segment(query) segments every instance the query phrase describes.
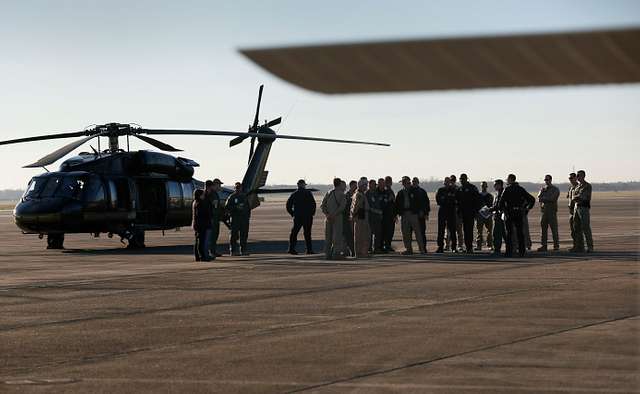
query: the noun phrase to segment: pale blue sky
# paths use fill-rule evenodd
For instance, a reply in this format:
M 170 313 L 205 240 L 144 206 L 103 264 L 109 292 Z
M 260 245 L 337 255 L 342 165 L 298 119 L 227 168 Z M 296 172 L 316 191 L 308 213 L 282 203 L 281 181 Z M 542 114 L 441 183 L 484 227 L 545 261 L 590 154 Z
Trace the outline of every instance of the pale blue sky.
M 285 116 L 280 133 L 391 142 L 392 148 L 365 147 L 277 140 L 271 153 L 269 183 L 292 183 L 301 176 L 312 182 L 328 183 L 333 176 L 351 177 L 380 175 L 434 177 L 465 171 L 473 182 L 498 177 L 514 171 L 523 180 L 539 181 L 548 172 L 563 180 L 572 166 L 587 169 L 591 180 L 637 180 L 640 121 L 640 85 L 387 94 L 328 96 L 307 92 L 271 76 L 237 53 L 237 48 L 310 43 L 584 29 L 640 25 L 640 1 L 330 1 L 316 2 L 294 1 L 16 1 L 0 1 L 0 140 L 52 132 L 76 131 L 96 122 L 134 122 L 150 128 L 185 128 L 243 130 L 252 119 L 258 84 L 266 84 L 261 119 Z M 167 137 L 163 139 L 185 150 L 183 155 L 202 163 L 195 175 L 200 179 L 220 177 L 228 184 L 240 178 L 246 165 L 248 143 L 229 150 L 227 139 L 208 137 Z M 68 139 L 0 147 L 1 188 L 20 188 L 40 170 L 19 168 L 63 145 Z M 513 131 L 521 134 L 516 140 L 507 138 Z M 136 148 L 151 148 L 140 142 Z

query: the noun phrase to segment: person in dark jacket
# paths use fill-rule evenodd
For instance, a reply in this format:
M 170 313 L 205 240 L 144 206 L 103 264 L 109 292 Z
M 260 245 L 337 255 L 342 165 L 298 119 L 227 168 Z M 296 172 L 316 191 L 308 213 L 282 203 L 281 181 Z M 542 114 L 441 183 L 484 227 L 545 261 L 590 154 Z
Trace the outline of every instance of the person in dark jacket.
M 212 181 L 208 179 L 205 183 L 205 200 L 210 204 L 211 212 L 211 229 L 208 240 L 208 248 L 211 258 L 221 257 L 221 254 L 217 250 L 217 243 L 219 236 L 220 226 L 220 222 L 223 218 L 224 212 L 224 201 L 220 199 L 220 195 L 218 194 L 221 190 L 222 182 L 217 177 Z
M 445 231 L 449 228 L 450 238 L 450 246 L 452 251 L 457 252 L 457 240 L 456 223 L 457 215 L 456 210 L 459 192 L 457 187 L 452 183 L 450 178 L 446 177 L 444 180 L 443 186 L 437 190 L 436 197 L 436 202 L 439 207 L 438 212 L 438 231 L 437 242 L 438 248 L 435 252 L 440 253 L 444 253 L 444 245 Z
M 506 231 L 506 256 L 509 257 L 513 255 L 513 239 L 516 235 L 518 242 L 518 252 L 521 257 L 525 255 L 526 248 L 523 227 L 523 219 L 525 210 L 529 210 L 535 206 L 536 199 L 517 183 L 515 174 L 509 174 L 507 178 L 508 185 L 503 192 L 499 204 L 500 210 L 504 212 L 506 216 L 506 221 L 505 225 Z
M 467 174 L 460 174 L 460 181 L 461 185 L 459 189 L 458 209 L 463 223 L 464 240 L 466 253 L 473 253 L 474 225 L 481 201 L 479 192 L 476 186 L 468 182 Z
M 249 255 L 248 250 L 248 236 L 251 212 L 251 208 L 246 194 L 243 190 L 243 184 L 237 181 L 234 186 L 234 191 L 227 199 L 225 205 L 225 212 L 230 218 L 231 222 L 230 247 L 230 255 L 235 256 L 241 255 L 245 256 Z M 241 245 L 238 247 L 238 240 Z
M 316 202 L 311 191 L 306 190 L 306 182 L 301 179 L 297 183 L 298 188 L 288 199 L 286 205 L 286 209 L 293 219 L 293 226 L 290 234 L 288 254 L 299 254 L 296 250 L 297 237 L 301 228 L 303 228 L 303 232 L 306 245 L 306 254 L 314 254 L 312 243 L 311 233 L 313 221 L 313 217 L 316 211 Z
M 502 212 L 499 207 L 502 196 L 504 189 L 504 184 L 502 179 L 498 179 L 494 181 L 494 189 L 497 193 L 493 201 L 491 208 L 493 215 L 493 219 L 494 223 L 493 228 L 493 245 L 494 255 L 499 256 L 501 252 L 501 248 L 502 244 L 505 239 L 505 224 L 502 218 Z
M 211 228 L 211 206 L 205 199 L 205 192 L 201 188 L 194 191 L 194 199 L 192 207 L 192 227 L 195 233 L 195 241 L 194 248 L 195 260 L 206 262 L 211 260 L 208 249 L 208 239 Z
M 369 204 L 369 216 L 368 214 L 371 235 L 370 236 L 369 248 L 370 253 L 382 253 L 383 249 L 382 227 L 383 207 L 384 179 L 380 178 L 376 183 L 375 179 L 369 179 L 369 187 L 365 194 Z
M 428 194 L 424 188 L 420 187 L 419 179 L 415 176 L 412 180 L 412 185 L 416 192 L 419 205 L 418 220 L 420 229 L 419 234 L 423 238 L 423 242 L 425 246 L 425 251 L 427 248 L 427 243 L 426 232 L 427 230 L 426 223 L 429 219 L 430 209 L 430 200 Z
M 392 247 L 392 243 L 395 230 L 395 223 L 397 219 L 395 208 L 395 194 L 392 189 L 393 181 L 391 176 L 386 176 L 384 180 L 385 186 L 383 197 L 383 214 L 382 223 L 383 232 L 382 236 L 383 240 L 383 251 L 386 253 L 394 251 Z
M 411 178 L 405 175 L 402 179 L 403 189 L 397 193 L 395 203 L 395 211 L 401 218 L 401 226 L 405 251 L 401 254 L 406 255 L 413 255 L 412 244 L 412 233 L 414 233 L 421 253 L 424 254 L 426 251 L 423 239 L 420 235 L 420 229 L 418 221 L 418 214 L 420 210 L 420 204 L 418 201 L 418 196 L 415 190 L 411 184 Z

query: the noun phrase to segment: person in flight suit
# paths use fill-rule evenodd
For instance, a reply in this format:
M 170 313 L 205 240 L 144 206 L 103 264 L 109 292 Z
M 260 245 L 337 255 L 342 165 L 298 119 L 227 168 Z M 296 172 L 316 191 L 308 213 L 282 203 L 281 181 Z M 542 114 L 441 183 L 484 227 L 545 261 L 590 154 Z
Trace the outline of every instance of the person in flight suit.
M 395 224 L 397 217 L 395 210 L 395 195 L 392 189 L 393 181 L 391 176 L 386 176 L 384 179 L 383 212 L 382 224 L 383 231 L 382 235 L 383 241 L 383 249 L 385 253 L 395 251 L 392 247 L 392 243 L 395 230 Z
M 207 241 L 211 227 L 211 216 L 210 205 L 205 198 L 205 191 L 201 189 L 194 190 L 194 199 L 192 207 L 192 227 L 195 233 L 195 240 L 194 249 L 195 261 L 200 261 L 207 262 L 212 260 L 208 252 Z
M 370 232 L 368 214 L 369 216 L 369 204 L 365 195 L 368 185 L 367 177 L 362 177 L 358 182 L 358 187 L 357 191 L 353 197 L 352 204 L 350 210 L 351 217 L 354 224 L 354 254 L 356 259 L 361 258 L 366 258 L 370 257 L 369 252 L 369 246 Z
M 456 230 L 458 190 L 454 184 L 451 181 L 450 177 L 446 177 L 444 180 L 443 186 L 438 189 L 436 195 L 436 202 L 439 207 L 438 212 L 438 230 L 437 243 L 438 247 L 436 253 L 444 253 L 444 244 L 445 232 L 448 228 L 450 231 L 450 242 L 451 250 L 457 253 L 457 235 L 455 229 Z
M 493 218 L 494 222 L 493 229 L 493 245 L 494 255 L 499 256 L 501 252 L 501 247 L 506 235 L 505 232 L 505 224 L 502 218 L 502 213 L 503 213 L 500 209 L 500 203 L 504 189 L 503 179 L 498 179 L 494 181 L 494 190 L 496 190 L 497 194 L 495 198 L 491 207 L 491 211 L 493 212 Z
M 577 175 L 574 173 L 570 173 L 568 178 L 570 185 L 566 198 L 569 200 L 569 205 L 568 205 L 570 217 L 569 218 L 570 231 L 572 240 L 572 247 L 568 250 L 571 252 L 577 252 L 577 236 L 574 223 L 575 205 L 573 198 L 573 194 L 578 185 L 577 179 Z
M 374 179 L 370 179 L 368 189 L 365 193 L 365 195 L 369 204 L 369 222 L 371 235 L 370 236 L 369 249 L 370 253 L 381 253 L 383 244 L 382 235 L 382 217 L 383 213 L 382 196 L 378 189 L 378 185 Z M 383 189 L 384 187 L 384 180 L 382 180 Z
M 327 260 L 334 259 L 343 259 L 343 231 L 344 215 L 346 207 L 346 202 L 344 190 L 345 184 L 339 177 L 333 180 L 334 189 L 328 192 L 323 199 L 321 205 L 321 210 L 324 214 L 326 218 L 325 225 L 325 257 Z
M 466 253 L 473 253 L 473 235 L 474 223 L 480 207 L 480 195 L 476 186 L 470 183 L 466 174 L 462 173 L 460 176 L 461 185 L 459 189 L 458 208 L 463 221 L 464 239 Z
M 493 242 L 492 238 L 493 226 L 493 220 L 491 216 L 485 218 L 479 214 L 476 217 L 476 228 L 477 232 L 476 241 L 476 250 L 479 251 L 482 249 L 484 227 L 487 231 L 487 240 L 486 245 L 493 250 Z M 490 209 L 493 205 L 493 195 L 487 191 L 488 185 L 486 181 L 481 182 L 480 203 L 481 209 L 484 205 Z
M 217 243 L 219 236 L 220 226 L 220 222 L 223 218 L 224 212 L 224 204 L 220 199 L 219 193 L 221 189 L 222 182 L 217 177 L 213 181 L 207 180 L 205 183 L 205 198 L 211 207 L 211 230 L 208 241 L 209 253 L 212 259 L 222 256 L 217 251 Z
M 402 179 L 403 189 L 397 193 L 395 203 L 395 210 L 397 214 L 401 216 L 401 225 L 403 241 L 406 250 L 401 253 L 404 255 L 409 255 L 413 254 L 412 243 L 412 233 L 414 233 L 419 249 L 423 255 L 426 251 L 423 239 L 420 235 L 420 228 L 418 220 L 418 215 L 420 208 L 420 204 L 418 201 L 418 196 L 411 184 L 411 178 L 405 175 Z
M 303 232 L 306 245 L 306 254 L 314 254 L 311 235 L 313 220 L 316 210 L 316 202 L 311 191 L 306 189 L 306 182 L 301 178 L 297 183 L 298 190 L 291 194 L 286 203 L 286 210 L 293 219 L 293 226 L 290 234 L 289 243 L 289 248 L 288 253 L 296 255 L 297 253 L 296 249 L 297 237 L 301 228 L 303 228 Z
M 579 170 L 577 173 L 577 178 L 578 186 L 574 189 L 572 201 L 575 203 L 574 224 L 576 231 L 576 252 L 584 252 L 584 244 L 586 240 L 586 252 L 591 254 L 594 250 L 592 234 L 590 223 L 590 214 L 592 191 L 592 185 L 585 180 L 586 174 L 584 170 Z
M 523 231 L 523 219 L 524 211 L 532 208 L 535 204 L 535 198 L 516 182 L 516 176 L 510 173 L 507 178 L 508 185 L 503 192 L 499 204 L 499 209 L 505 213 L 506 217 L 506 221 L 505 226 L 507 235 L 506 238 L 506 256 L 510 258 L 513 254 L 513 239 L 517 236 L 518 244 L 518 252 L 522 258 L 525 254 L 525 237 Z
M 425 250 L 427 250 L 427 243 L 426 232 L 427 230 L 426 223 L 429 218 L 430 210 L 430 200 L 428 194 L 424 188 L 420 187 L 419 179 L 415 176 L 412 180 L 412 186 L 416 192 L 418 204 L 419 204 L 418 220 L 420 229 L 419 234 L 422 238 L 425 246 Z
M 343 217 L 343 228 L 345 255 L 355 256 L 354 237 L 354 224 L 351 217 L 350 211 L 353 200 L 353 196 L 356 194 L 358 186 L 358 182 L 352 179 L 349 183 L 349 189 L 345 193 L 346 206 L 345 213 Z
M 560 194 L 560 190 L 552 184 L 552 175 L 546 174 L 544 180 L 545 184 L 540 190 L 538 194 L 538 199 L 541 210 L 541 246 L 537 251 L 547 251 L 548 229 L 550 226 L 553 240 L 553 251 L 559 251 L 559 241 L 557 215 L 557 211 L 558 207 L 557 202 Z
M 230 216 L 231 222 L 230 249 L 230 254 L 234 256 L 242 255 L 244 256 L 249 255 L 247 245 L 250 217 L 251 211 L 247 196 L 244 192 L 242 183 L 236 181 L 234 191 L 227 199 L 225 206 L 225 212 Z M 238 241 L 241 243 L 238 248 Z

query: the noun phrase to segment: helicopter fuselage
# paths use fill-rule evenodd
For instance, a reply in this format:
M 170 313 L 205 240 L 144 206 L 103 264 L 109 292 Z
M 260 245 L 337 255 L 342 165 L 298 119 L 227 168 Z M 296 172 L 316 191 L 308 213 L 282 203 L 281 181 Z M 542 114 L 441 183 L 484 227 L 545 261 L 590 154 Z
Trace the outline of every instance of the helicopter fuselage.
M 47 234 L 82 233 L 105 233 L 116 234 L 126 237 L 131 234 L 148 230 L 164 230 L 191 225 L 191 214 L 194 189 L 203 187 L 203 183 L 192 178 L 196 163 L 190 160 L 156 152 L 137 151 L 96 154 L 84 153 L 63 162 L 59 171 L 41 174 L 32 178 L 26 191 L 14 210 L 15 223 L 26 233 Z M 226 188 L 220 194 L 222 199 L 232 192 Z

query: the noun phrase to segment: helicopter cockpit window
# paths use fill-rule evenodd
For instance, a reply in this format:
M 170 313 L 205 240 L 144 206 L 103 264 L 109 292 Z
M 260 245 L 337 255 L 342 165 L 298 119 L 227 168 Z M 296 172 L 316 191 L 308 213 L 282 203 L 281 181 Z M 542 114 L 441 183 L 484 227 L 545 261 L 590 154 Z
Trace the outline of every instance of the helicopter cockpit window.
M 44 188 L 47 182 L 47 178 L 34 177 L 29 183 L 28 187 L 24 194 L 22 198 L 23 201 L 27 201 L 38 197 Z
M 27 190 L 23 196 L 23 200 L 28 200 L 36 198 L 63 197 L 68 198 L 79 199 L 84 188 L 85 184 L 84 179 L 71 176 L 63 176 L 61 177 L 37 177 L 32 179 Z
M 64 197 L 76 199 L 80 198 L 85 186 L 85 180 L 77 177 L 66 176 L 58 179 L 59 184 L 57 189 L 55 190 L 54 195 L 56 197 Z

